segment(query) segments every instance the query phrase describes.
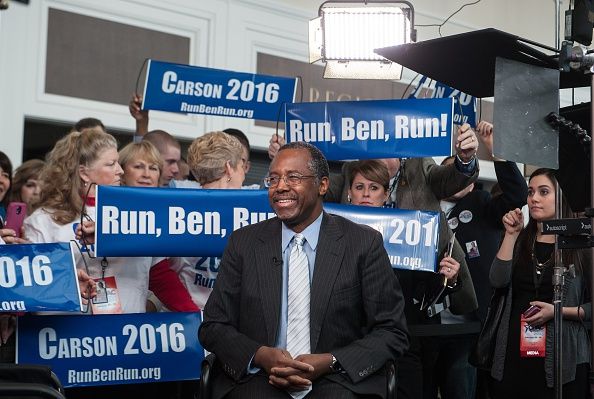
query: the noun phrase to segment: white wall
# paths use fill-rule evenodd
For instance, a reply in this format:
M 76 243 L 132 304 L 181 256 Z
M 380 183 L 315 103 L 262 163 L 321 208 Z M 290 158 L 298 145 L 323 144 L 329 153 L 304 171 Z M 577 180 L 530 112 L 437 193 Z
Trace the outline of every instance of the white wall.
M 8 10 L 2 12 L 2 22 L 0 29 L 0 134 L 1 149 L 18 165 L 21 159 L 24 117 L 58 121 L 75 121 L 85 116 L 95 116 L 112 128 L 133 130 L 134 125 L 126 106 L 49 94 L 44 93 L 45 51 L 47 36 L 47 15 L 49 7 L 190 37 L 190 64 L 250 72 L 256 70 L 256 52 L 261 51 L 302 61 L 307 61 L 307 23 L 310 14 L 301 9 L 289 6 L 278 7 L 275 1 L 229 0 L 190 1 L 186 0 L 159 1 L 113 0 L 38 0 L 26 5 L 13 2 Z M 169 131 L 180 137 L 193 138 L 207 131 L 233 126 L 255 133 L 254 146 L 265 147 L 271 132 L 267 129 L 254 127 L 252 121 L 233 118 L 190 116 L 151 112 L 151 126 Z M 63 38 L 70 41 L 76 38 Z
M 50 7 L 182 35 L 191 38 L 191 64 L 249 72 L 256 70 L 256 53 L 260 51 L 301 61 L 307 61 L 307 21 L 316 16 L 321 0 L 170 0 L 165 2 L 154 0 L 35 0 L 28 5 L 12 2 L 9 9 L 1 12 L 0 35 L 0 144 L 0 149 L 6 152 L 17 166 L 21 161 L 24 119 L 28 117 L 59 121 L 75 121 L 85 116 L 96 116 L 113 128 L 132 130 L 134 125 L 125 106 L 48 94 L 44 93 L 45 47 L 47 36 L 47 11 Z M 476 5 L 467 7 L 457 15 L 441 30 L 446 35 L 488 27 L 493 27 L 551 45 L 554 41 L 554 0 L 483 0 Z M 272 131 L 268 128 L 256 127 L 252 121 L 235 118 L 189 116 L 152 112 L 151 127 L 164 129 L 182 137 L 192 138 L 207 131 L 232 126 L 248 131 L 254 146 L 264 148 Z M 413 0 L 418 24 L 439 23 L 466 1 L 456 0 Z M 437 27 L 418 27 L 419 40 L 437 37 Z M 589 101 L 589 93 L 584 95 L 577 93 L 578 100 Z M 405 82 L 415 75 L 411 70 L 404 73 Z M 569 0 L 564 0 L 562 8 L 567 8 Z M 562 103 L 566 105 L 568 96 L 564 95 Z M 486 177 L 491 174 L 486 166 Z

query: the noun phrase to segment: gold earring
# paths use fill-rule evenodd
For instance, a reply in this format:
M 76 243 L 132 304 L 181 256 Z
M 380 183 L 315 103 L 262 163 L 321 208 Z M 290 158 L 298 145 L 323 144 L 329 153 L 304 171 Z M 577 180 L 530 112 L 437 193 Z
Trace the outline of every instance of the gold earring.
M 227 182 L 230 182 L 231 180 L 230 176 L 229 178 L 228 176 Z

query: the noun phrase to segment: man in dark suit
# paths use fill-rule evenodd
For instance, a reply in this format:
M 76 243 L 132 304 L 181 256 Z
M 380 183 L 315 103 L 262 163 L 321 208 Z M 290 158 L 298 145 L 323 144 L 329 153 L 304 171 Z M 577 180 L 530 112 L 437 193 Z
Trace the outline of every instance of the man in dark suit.
M 213 393 L 215 398 L 277 398 L 302 397 L 307 393 L 307 398 L 348 398 L 385 397 L 386 378 L 382 368 L 386 362 L 398 358 L 408 346 L 406 325 L 403 313 L 404 304 L 400 286 L 392 271 L 381 234 L 372 229 L 323 212 L 322 199 L 328 188 L 328 164 L 319 150 L 308 143 L 292 143 L 283 146 L 271 164 L 266 182 L 269 187 L 269 200 L 278 217 L 236 231 L 231 236 L 221 262 L 217 282 L 204 310 L 204 318 L 199 334 L 203 346 L 217 356 Z M 306 255 L 309 272 L 308 286 L 299 299 L 309 301 L 307 320 L 299 326 L 309 325 L 309 351 L 290 353 L 292 301 L 291 277 L 289 273 L 299 235 L 305 238 L 302 248 Z
M 479 172 L 479 164 L 475 156 L 478 146 L 478 140 L 472 128 L 466 124 L 459 127 L 455 143 L 456 155 L 454 163 L 448 166 L 436 165 L 432 158 L 384 159 L 391 177 L 390 192 L 387 205 L 405 209 L 419 209 L 440 212 L 438 254 L 443 255 L 453 234 L 448 227 L 445 217 L 440 207 L 440 200 L 449 197 L 477 180 Z M 427 280 L 432 274 L 409 270 L 395 269 L 394 271 L 402 285 L 405 303 L 405 313 L 411 335 L 410 348 L 399 361 L 398 376 L 398 399 L 422 399 L 429 379 L 425 369 L 429 369 L 433 373 L 433 365 L 426 360 L 431 358 L 422 354 L 426 352 L 423 342 L 424 337 L 451 333 L 450 325 L 440 324 L 442 312 L 430 318 L 419 310 L 419 306 L 414 299 L 421 300 Z M 458 315 L 468 314 L 477 308 L 477 300 L 463 249 L 456 240 L 451 256 L 460 263 L 458 283 L 454 289 L 448 292 L 451 312 Z M 325 197 L 325 201 L 347 203 L 347 196 L 350 185 L 352 162 L 346 162 L 343 166 L 341 175 L 331 175 L 329 189 Z M 272 158 L 275 154 L 276 147 L 282 140 L 273 136 L 270 143 L 269 154 Z M 465 326 L 471 332 L 478 331 L 480 327 L 477 323 Z

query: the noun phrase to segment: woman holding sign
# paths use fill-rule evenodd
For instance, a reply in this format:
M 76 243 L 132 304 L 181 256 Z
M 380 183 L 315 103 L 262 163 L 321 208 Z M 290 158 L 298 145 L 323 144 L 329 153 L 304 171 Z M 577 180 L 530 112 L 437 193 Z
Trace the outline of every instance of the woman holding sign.
M 438 249 L 444 255 L 439 264 L 439 275 L 423 272 L 403 270 L 395 270 L 400 281 L 405 281 L 408 286 L 403 286 L 403 293 L 406 301 L 405 311 L 409 327 L 414 328 L 426 323 L 428 318 L 424 311 L 419 310 L 419 304 L 423 305 L 425 298 L 431 290 L 427 288 L 432 277 L 439 283 L 440 279 L 447 278 L 447 283 L 446 294 L 454 295 L 461 285 L 457 285 L 460 268 L 460 263 L 451 255 L 451 251 L 444 246 Z M 384 206 L 389 196 L 390 179 L 388 169 L 384 161 L 376 160 L 363 160 L 350 163 L 348 198 L 349 203 L 356 205 L 379 207 Z M 423 397 L 423 388 L 427 389 L 430 380 L 434 378 L 432 369 L 424 370 L 423 363 L 427 351 L 422 350 L 423 345 L 420 338 L 413 334 L 410 338 L 410 348 L 403 354 L 398 370 L 398 397 L 419 399 Z M 431 322 L 435 328 L 435 323 L 439 321 L 439 317 L 432 316 Z
M 504 312 L 498 329 L 489 386 L 491 398 L 521 397 L 526 398 L 553 398 L 553 294 L 552 281 L 555 258 L 554 249 L 555 235 L 542 235 L 542 222 L 555 218 L 555 201 L 557 181 L 551 169 L 538 169 L 530 176 L 528 191 L 529 222 L 525 228 L 523 214 L 518 208 L 505 214 L 502 220 L 505 228 L 505 235 L 490 271 L 491 284 L 497 288 L 508 287 Z M 568 269 L 564 275 L 562 350 L 563 354 L 562 377 L 564 397 L 585 398 L 588 391 L 587 373 L 590 361 L 590 345 L 584 321 L 591 319 L 591 297 L 587 291 L 591 277 L 589 250 L 563 250 L 563 263 Z M 571 217 L 572 213 L 567 201 L 563 199 L 562 217 Z
M 379 207 L 383 206 L 389 194 L 389 176 L 388 169 L 382 161 L 376 160 L 353 161 L 351 169 L 350 183 L 348 193 L 349 202 L 354 205 L 369 206 Z M 458 261 L 451 257 L 451 254 L 447 254 L 440 262 L 440 266 L 439 273 L 447 278 L 450 286 L 455 286 L 460 266 Z
M 384 163 L 378 160 L 367 160 L 354 162 L 352 167 L 348 192 L 348 202 L 357 205 L 380 207 L 384 205 L 388 198 L 389 194 L 389 183 L 390 179 L 388 170 Z
M 95 210 L 95 194 L 97 185 L 120 185 L 123 172 L 118 161 L 117 143 L 113 136 L 98 130 L 90 130 L 83 133 L 73 131 L 59 141 L 48 155 L 46 167 L 41 172 L 42 189 L 40 199 L 32 215 L 25 220 L 24 226 L 27 237 L 34 243 L 69 242 L 76 240 L 76 235 L 80 236 L 81 231 L 85 231 L 85 237 L 79 242 L 80 253 L 74 254 L 78 268 L 83 270 L 97 282 L 97 294 L 90 303 L 91 311 L 95 314 L 118 313 L 145 313 L 149 287 L 153 288 L 158 296 L 175 311 L 196 310 L 195 306 L 187 307 L 176 306 L 180 303 L 193 305 L 187 296 L 185 303 L 176 301 L 177 290 L 169 290 L 165 282 L 178 281 L 175 275 L 169 268 L 167 260 L 144 257 L 127 258 L 119 257 L 98 259 L 92 256 L 93 247 L 90 243 L 89 231 L 94 230 Z M 155 276 L 155 270 L 162 271 Z
M 210 132 L 194 140 L 188 150 L 188 164 L 193 175 L 204 189 L 241 189 L 245 177 L 244 162 L 242 155 L 243 148 L 240 142 L 234 137 L 222 132 Z M 172 259 L 172 267 L 178 274 L 198 307 L 203 308 L 209 296 L 216 281 L 220 261 L 220 257 L 184 257 Z

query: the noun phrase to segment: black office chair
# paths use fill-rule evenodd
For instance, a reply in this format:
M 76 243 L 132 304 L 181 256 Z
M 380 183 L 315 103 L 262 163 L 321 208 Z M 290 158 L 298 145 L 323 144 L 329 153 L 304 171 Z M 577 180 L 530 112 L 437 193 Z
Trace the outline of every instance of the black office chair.
M 16 398 L 21 397 L 34 398 L 65 399 L 64 390 L 59 380 L 49 367 L 36 365 L 31 365 L 9 364 L 2 363 L 0 366 L 0 398 L 5 397 Z
M 199 388 L 199 399 L 211 399 L 212 395 L 212 386 L 211 375 L 216 357 L 215 355 L 211 353 L 202 361 L 201 370 L 201 376 Z M 387 385 L 386 387 L 387 399 L 397 399 L 397 365 L 392 361 L 387 361 L 386 366 Z

